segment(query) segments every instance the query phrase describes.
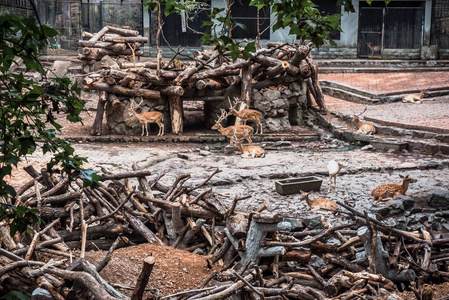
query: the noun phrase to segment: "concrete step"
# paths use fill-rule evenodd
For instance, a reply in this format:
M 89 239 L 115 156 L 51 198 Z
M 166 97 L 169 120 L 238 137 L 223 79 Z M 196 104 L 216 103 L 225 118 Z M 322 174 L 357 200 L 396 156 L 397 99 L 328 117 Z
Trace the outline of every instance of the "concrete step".
M 427 69 L 438 68 L 449 68 L 449 60 L 384 60 L 362 59 L 328 59 L 324 60 L 318 59 L 314 59 L 318 63 L 319 69 L 326 68 L 344 68 L 349 70 L 353 68 L 372 68 L 373 70 L 380 69 L 390 69 L 395 71 L 399 70 L 419 68 Z
M 336 138 L 361 145 L 366 145 L 370 144 L 376 149 L 382 151 L 397 151 L 408 150 L 406 151 L 428 154 L 440 154 L 449 155 L 449 133 L 442 129 L 438 129 L 425 127 L 413 128 L 404 128 L 383 124 L 379 124 L 383 122 L 378 120 L 378 124 L 374 118 L 364 118 L 376 127 L 377 131 L 376 135 L 365 135 L 356 131 L 354 125 L 349 122 L 352 117 L 330 113 L 324 116 L 314 112 L 315 118 L 320 125 L 326 128 L 334 134 Z M 403 126 L 407 126 L 405 123 Z
M 338 98 L 357 103 L 373 105 L 371 104 L 380 104 L 380 100 L 378 99 L 374 99 L 371 97 L 369 97 L 362 95 L 364 93 L 357 93 L 346 90 L 328 86 L 322 86 L 321 88 L 323 93 L 330 96 Z

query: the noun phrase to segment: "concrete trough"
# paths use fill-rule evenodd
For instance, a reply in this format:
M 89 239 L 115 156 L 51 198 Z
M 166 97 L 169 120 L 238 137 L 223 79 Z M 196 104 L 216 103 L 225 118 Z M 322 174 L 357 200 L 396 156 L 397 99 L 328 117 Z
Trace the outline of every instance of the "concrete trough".
M 299 193 L 302 191 L 306 192 L 311 191 L 319 191 L 322 183 L 322 179 L 312 176 L 307 177 L 291 178 L 275 181 L 276 191 L 282 195 L 287 195 Z

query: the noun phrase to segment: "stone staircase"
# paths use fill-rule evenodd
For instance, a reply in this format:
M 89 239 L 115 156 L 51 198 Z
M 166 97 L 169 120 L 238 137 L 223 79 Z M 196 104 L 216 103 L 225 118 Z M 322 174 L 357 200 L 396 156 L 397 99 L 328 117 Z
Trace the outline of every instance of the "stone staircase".
M 430 71 L 434 72 L 439 71 L 449 71 L 449 60 L 386 60 L 364 59 L 343 59 L 327 60 L 315 59 L 319 67 L 318 71 L 323 74 L 326 73 L 374 73 L 397 72 L 425 72 Z
M 373 118 L 365 117 L 365 120 L 370 122 L 376 127 L 377 133 L 374 135 L 366 135 L 357 132 L 354 125 L 351 121 L 351 116 L 334 113 L 329 113 L 325 116 L 315 112 L 313 114 L 315 119 L 319 124 L 327 129 L 338 139 L 344 140 L 364 146 L 370 145 L 377 150 L 386 151 L 404 151 L 415 152 L 432 155 L 437 154 L 449 155 L 449 131 L 441 128 L 426 127 L 385 121 Z

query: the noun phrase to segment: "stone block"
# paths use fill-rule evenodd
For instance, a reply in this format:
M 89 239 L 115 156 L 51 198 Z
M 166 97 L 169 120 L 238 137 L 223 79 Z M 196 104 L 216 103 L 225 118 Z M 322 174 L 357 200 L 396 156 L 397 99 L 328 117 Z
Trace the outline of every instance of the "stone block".
M 428 46 L 422 46 L 421 49 L 421 53 L 420 58 L 423 60 L 435 60 L 439 58 L 439 49 L 438 45 L 432 45 Z
M 435 208 L 444 210 L 445 209 L 449 209 L 449 190 L 433 190 L 429 192 L 428 201 L 429 205 Z

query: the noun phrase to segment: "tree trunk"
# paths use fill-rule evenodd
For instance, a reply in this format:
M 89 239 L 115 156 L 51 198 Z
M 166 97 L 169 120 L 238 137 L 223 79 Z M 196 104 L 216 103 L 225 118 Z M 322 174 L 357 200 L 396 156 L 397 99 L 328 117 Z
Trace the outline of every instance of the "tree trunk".
M 140 97 L 157 100 L 161 97 L 159 91 L 137 88 L 131 89 L 119 86 L 119 85 L 110 86 L 106 83 L 98 82 L 94 82 L 89 85 L 85 85 L 85 88 L 94 90 L 105 91 L 109 93 L 119 94 L 127 96 L 136 97 Z
M 183 116 L 182 101 L 180 97 L 181 96 L 175 95 L 173 96 L 169 96 L 170 109 L 171 119 L 171 123 L 172 131 L 174 134 L 178 134 L 183 132 Z
M 97 104 L 96 116 L 90 132 L 90 135 L 102 135 L 102 127 L 104 111 L 105 105 L 107 101 L 108 97 L 108 93 L 104 91 L 102 91 Z

